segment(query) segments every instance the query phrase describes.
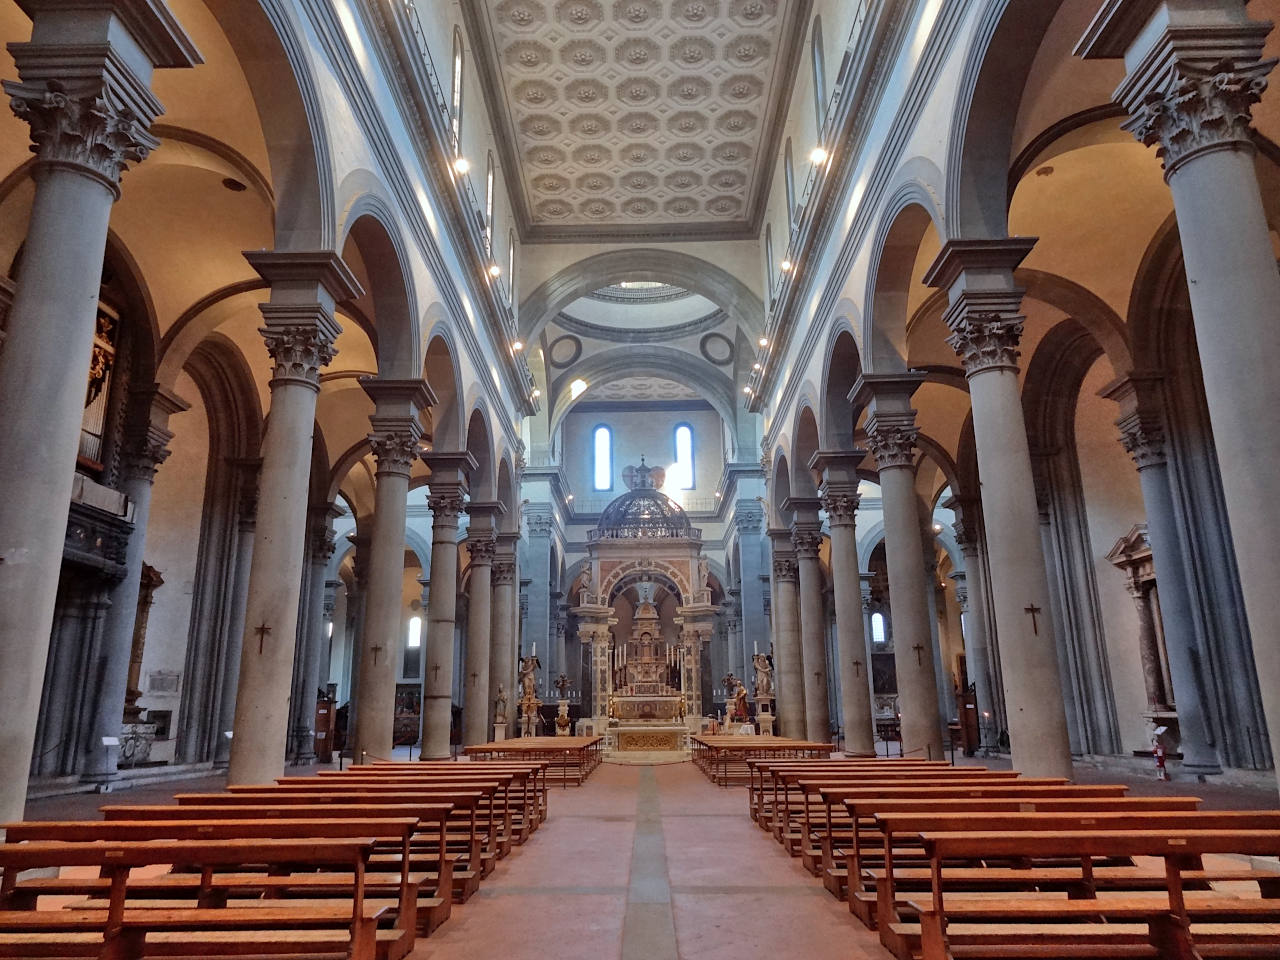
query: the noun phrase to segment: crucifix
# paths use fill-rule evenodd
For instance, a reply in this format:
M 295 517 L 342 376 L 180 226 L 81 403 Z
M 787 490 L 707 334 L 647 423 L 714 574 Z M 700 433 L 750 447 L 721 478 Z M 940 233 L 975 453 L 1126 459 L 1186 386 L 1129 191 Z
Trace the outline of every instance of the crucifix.
M 260 626 L 253 630 L 257 634 L 259 641 L 259 654 L 263 654 L 263 649 L 265 637 L 272 632 L 272 628 L 264 621 Z
M 479 675 L 478 672 L 473 671 L 470 675 L 471 683 L 474 688 Z
M 857 659 L 852 660 L 852 665 L 855 670 L 855 676 L 860 677 L 861 673 L 860 673 L 863 662 Z
M 1034 603 L 1024 608 L 1024 611 L 1031 616 L 1033 624 L 1033 633 L 1038 636 L 1038 626 L 1037 615 L 1041 613 L 1042 609 L 1037 606 Z
M 922 666 L 922 654 L 924 647 L 922 644 L 918 643 L 911 648 L 916 652 L 917 658 L 918 666 Z
M 436 664 L 431 667 L 432 675 L 433 682 L 438 681 L 438 676 L 440 669 L 440 665 Z
M 383 646 L 379 644 L 371 645 L 371 649 L 373 653 L 373 663 L 375 666 L 378 662 L 378 657 L 380 652 L 383 648 Z
M 814 671 L 815 682 L 820 683 L 822 679 L 822 671 Z

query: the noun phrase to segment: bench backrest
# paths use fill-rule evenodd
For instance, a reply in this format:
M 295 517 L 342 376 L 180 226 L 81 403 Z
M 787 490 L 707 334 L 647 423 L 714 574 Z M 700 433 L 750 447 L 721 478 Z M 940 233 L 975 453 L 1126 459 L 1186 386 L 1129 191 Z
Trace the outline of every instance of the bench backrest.
M 418 817 L 340 819 L 171 820 L 85 821 L 30 821 L 5 825 L 5 844 L 39 841 L 104 842 L 156 839 L 177 840 L 224 839 L 367 838 L 401 840 L 409 838 L 419 827 Z
M 1216 853 L 1258 856 L 1280 856 L 1280 830 L 1238 830 L 1162 829 L 1123 831 L 994 831 L 926 832 L 921 836 L 930 855 L 943 858 L 1016 857 L 1067 857 L 1130 856 L 1191 857 Z
M 1172 812 L 1150 811 L 1128 812 L 970 812 L 961 813 L 925 813 L 893 812 L 876 814 L 875 820 L 883 832 L 896 834 L 950 831 L 1108 831 L 1207 829 L 1246 830 L 1280 830 L 1280 811 L 1186 811 Z
M 267 803 L 259 805 L 241 804 L 215 805 L 113 805 L 100 808 L 105 820 L 114 823 L 138 820 L 147 821 L 242 820 L 270 819 L 307 820 L 356 819 L 376 815 L 377 819 L 411 817 L 422 823 L 438 822 L 448 817 L 452 804 L 357 804 Z
M 1052 797 L 1036 799 L 1016 798 L 962 798 L 913 800 L 892 797 L 869 800 L 846 801 L 843 805 L 855 816 L 863 818 L 882 813 L 944 814 L 971 811 L 979 813 L 986 812 L 1035 812 L 1112 811 L 1118 812 L 1147 810 L 1158 811 L 1195 811 L 1202 800 L 1195 797 Z

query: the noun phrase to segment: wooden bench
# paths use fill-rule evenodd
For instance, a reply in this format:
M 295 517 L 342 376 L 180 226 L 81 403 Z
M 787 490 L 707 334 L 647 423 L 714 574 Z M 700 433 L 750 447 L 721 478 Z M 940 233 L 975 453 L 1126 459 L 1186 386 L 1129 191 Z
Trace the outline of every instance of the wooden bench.
M 98 867 L 110 884 L 105 909 L 0 909 L 0 956 L 96 956 L 109 960 L 131 960 L 142 957 L 145 951 L 187 956 L 218 955 L 258 955 L 288 951 L 294 956 L 345 955 L 354 960 L 376 960 L 376 927 L 387 908 L 365 902 L 365 869 L 375 843 L 371 838 L 331 840 L 312 838 L 304 840 L 242 840 L 79 842 L 39 841 L 0 844 L 0 902 L 8 902 L 23 870 L 86 866 Z M 284 864 L 334 864 L 344 863 L 353 876 L 350 899 L 328 903 L 299 901 L 244 908 L 185 907 L 168 909 L 137 909 L 127 905 L 125 893 L 131 869 L 166 864 L 194 864 L 206 870 L 216 867 L 246 866 L 273 869 Z
M 1274 958 L 1280 954 L 1280 900 L 1231 896 L 1211 891 L 1204 894 L 1186 890 L 1187 872 L 1198 877 L 1202 858 L 1209 854 L 1272 856 L 1280 855 L 1280 830 L 1165 829 L 1161 830 L 1115 831 L 1000 831 L 926 832 L 922 837 L 932 877 L 929 895 L 908 903 L 919 917 L 919 924 L 895 923 L 896 933 L 905 943 L 918 931 L 922 960 L 943 960 L 963 956 L 1020 956 L 1085 957 L 1154 956 L 1170 960 L 1193 960 L 1218 956 Z M 1163 860 L 1164 887 L 1157 893 L 1124 894 L 1072 900 L 1011 896 L 983 900 L 950 898 L 944 878 L 945 864 L 953 860 L 1073 858 L 1083 859 L 1153 857 Z
M 791 769 L 807 769 L 820 772 L 839 772 L 843 770 L 858 771 L 868 769 L 873 764 L 883 764 L 883 768 L 888 770 L 911 769 L 941 769 L 951 766 L 945 761 L 922 761 L 897 759 L 877 761 L 853 760 L 782 760 L 767 758 L 763 759 L 748 759 L 746 763 L 748 770 L 748 803 L 751 819 L 763 826 L 760 822 L 771 774 L 774 770 Z

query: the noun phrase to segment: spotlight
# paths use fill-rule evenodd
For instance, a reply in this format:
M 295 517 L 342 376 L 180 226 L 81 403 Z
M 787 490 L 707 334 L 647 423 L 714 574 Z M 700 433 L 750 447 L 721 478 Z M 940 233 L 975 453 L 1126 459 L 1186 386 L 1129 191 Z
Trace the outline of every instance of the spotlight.
M 541 390 L 536 388 L 532 391 L 531 396 L 532 398 L 536 399 L 541 396 Z
M 817 146 L 810 152 L 810 160 L 815 165 L 820 166 L 826 163 L 829 158 L 828 152 L 822 146 Z
M 757 371 L 762 370 L 762 364 L 756 361 L 753 365 L 753 369 Z
M 453 168 L 456 173 L 460 175 L 464 175 L 469 171 L 470 167 L 469 161 L 465 157 L 459 156 L 453 161 Z
M 752 394 L 752 390 L 750 386 L 744 386 L 743 390 L 744 394 L 748 395 Z
M 512 349 L 518 352 L 523 350 L 524 346 L 524 342 L 518 339 L 512 342 Z
M 780 264 L 780 269 L 784 272 L 790 272 L 793 267 L 792 261 L 788 259 L 784 259 Z
M 767 337 L 761 337 L 758 341 L 758 345 L 762 348 L 768 347 L 769 342 Z
M 496 263 L 491 263 L 488 268 L 488 273 L 490 277 L 496 279 L 501 276 L 502 271 L 500 266 Z

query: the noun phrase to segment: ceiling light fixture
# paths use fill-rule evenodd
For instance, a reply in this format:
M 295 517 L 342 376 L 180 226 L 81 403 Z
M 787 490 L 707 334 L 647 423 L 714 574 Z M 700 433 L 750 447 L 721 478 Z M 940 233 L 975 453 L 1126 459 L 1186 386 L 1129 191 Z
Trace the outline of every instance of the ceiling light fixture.
M 762 348 L 768 347 L 769 342 L 767 337 L 761 337 L 758 341 L 758 345 Z
M 500 277 L 502 272 L 500 265 L 496 263 L 491 263 L 488 268 L 488 273 L 491 278 L 496 279 Z
M 524 346 L 524 342 L 518 339 L 512 342 L 512 349 L 518 352 L 523 350 Z
M 788 259 L 783 259 L 780 264 L 780 269 L 784 272 L 790 272 L 793 267 L 792 261 Z
M 469 172 L 470 166 L 469 162 L 466 157 L 459 156 L 453 161 L 453 168 L 456 173 L 460 175 L 464 175 Z
M 541 396 L 541 390 L 536 388 L 532 391 L 531 396 L 532 398 L 536 399 Z
M 758 371 L 762 369 L 762 364 L 756 361 L 753 365 L 753 369 Z
M 810 160 L 815 165 L 820 166 L 826 163 L 829 158 L 828 152 L 822 146 L 817 146 L 810 152 Z
M 743 391 L 745 395 L 751 395 L 753 391 L 750 386 L 744 386 Z

